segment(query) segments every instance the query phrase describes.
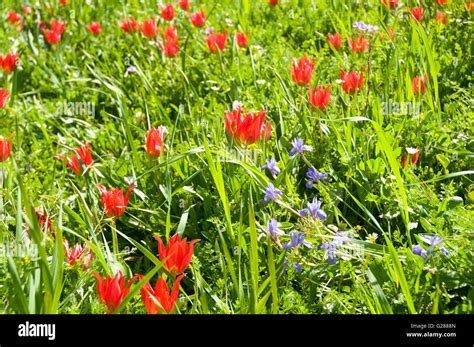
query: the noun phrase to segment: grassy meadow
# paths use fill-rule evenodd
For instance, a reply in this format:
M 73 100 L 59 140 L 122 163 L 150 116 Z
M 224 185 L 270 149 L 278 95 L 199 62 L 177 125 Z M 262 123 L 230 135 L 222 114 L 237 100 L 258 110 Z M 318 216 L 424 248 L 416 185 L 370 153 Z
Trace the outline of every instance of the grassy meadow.
M 352 0 L 258 0 L 190 0 L 188 10 L 186 1 L 90 0 L 47 1 L 3 0 L 0 5 L 0 179 L 0 313 L 256 314 L 467 314 L 473 312 L 474 143 L 472 17 L 469 0 L 360 1 Z

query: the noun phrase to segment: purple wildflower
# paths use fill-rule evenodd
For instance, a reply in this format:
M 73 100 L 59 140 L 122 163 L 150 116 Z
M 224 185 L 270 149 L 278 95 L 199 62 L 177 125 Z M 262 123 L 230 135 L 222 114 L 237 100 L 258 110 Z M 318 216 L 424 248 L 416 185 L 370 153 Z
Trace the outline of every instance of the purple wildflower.
M 436 235 L 433 236 L 423 236 L 422 239 L 424 241 L 430 245 L 430 247 L 435 247 L 442 244 L 444 240 Z
M 414 244 L 412 250 L 413 254 L 420 256 L 424 258 L 424 250 L 422 246 L 418 244 Z
M 313 245 L 308 241 L 305 240 L 305 235 L 304 233 L 300 231 L 299 233 L 295 231 L 294 231 L 290 233 L 290 241 L 283 245 L 283 249 L 292 249 L 297 247 L 302 244 L 311 249 Z
M 302 271 L 302 267 L 299 263 L 296 262 L 293 264 L 295 271 L 296 272 L 298 273 Z
M 378 31 L 379 28 L 376 26 L 362 22 L 355 22 L 354 24 L 353 22 L 353 27 L 359 29 L 357 30 L 366 31 L 370 33 L 373 33 L 377 31 Z
M 276 190 L 274 186 L 272 183 L 268 183 L 268 186 L 266 190 L 265 191 L 265 196 L 263 202 L 265 204 L 267 204 L 270 200 L 274 200 L 274 201 L 278 199 L 278 196 L 276 195 L 280 195 L 284 193 L 281 190 L 277 189 Z
M 300 216 L 305 217 L 309 211 L 309 213 L 314 221 L 318 218 L 321 220 L 325 220 L 327 217 L 326 213 L 322 210 L 320 209 L 322 202 L 317 200 L 316 196 L 312 202 L 308 202 L 307 204 L 307 208 L 304 209 L 300 211 Z
M 328 263 L 333 265 L 337 263 L 337 259 L 335 253 L 336 248 L 337 246 L 331 241 L 329 241 L 318 246 L 318 250 L 324 249 L 325 251 L 326 249 L 326 254 L 328 259 Z
M 274 218 L 271 218 L 268 224 L 268 228 L 269 232 L 274 239 L 278 239 L 278 235 L 285 235 L 285 233 L 281 230 L 278 228 L 279 224 Z
M 446 250 L 443 245 L 444 242 L 442 238 L 436 235 L 432 236 L 426 236 L 422 237 L 422 240 L 426 242 L 430 245 L 428 250 L 426 252 L 426 256 L 430 255 L 435 249 L 435 248 L 439 248 L 444 255 L 449 255 L 449 251 Z
M 273 158 L 267 160 L 266 163 L 266 165 L 261 168 L 261 171 L 267 169 L 273 174 L 276 176 L 280 173 L 280 169 L 277 166 L 277 162 L 276 162 L 274 157 L 271 157 Z
M 318 172 L 315 168 L 311 167 L 310 167 L 307 172 L 307 176 L 309 180 L 307 181 L 306 186 L 308 189 L 310 188 L 321 179 L 325 179 L 329 176 L 328 175 L 327 173 L 322 173 Z
M 297 153 L 302 154 L 303 154 L 304 151 L 312 151 L 313 149 L 313 147 L 306 145 L 304 145 L 304 143 L 302 139 L 301 138 L 297 138 L 292 141 L 293 148 L 290 150 L 289 155 L 292 156 Z
M 436 235 L 432 236 L 422 236 L 421 239 L 425 242 L 429 244 L 429 246 L 428 250 L 425 250 L 421 245 L 417 244 L 413 245 L 413 254 L 420 256 L 424 259 L 426 260 L 430 254 L 431 254 L 437 249 L 435 248 L 439 248 L 444 255 L 447 256 L 450 254 L 449 252 L 443 245 L 444 242 L 442 238 Z
M 328 263 L 333 265 L 337 263 L 337 258 L 335 252 L 337 248 L 350 240 L 350 236 L 337 232 L 335 236 L 332 241 L 329 241 L 322 244 L 318 246 L 318 250 L 324 249 L 326 252 Z

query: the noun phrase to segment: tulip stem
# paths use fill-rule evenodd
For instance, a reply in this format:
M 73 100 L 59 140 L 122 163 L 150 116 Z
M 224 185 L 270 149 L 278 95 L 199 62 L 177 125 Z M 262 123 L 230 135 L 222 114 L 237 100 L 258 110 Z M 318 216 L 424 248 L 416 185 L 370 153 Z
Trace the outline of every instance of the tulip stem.
M 225 70 L 223 62 L 223 59 L 220 49 L 218 49 L 219 58 L 221 71 L 222 75 L 225 75 Z
M 367 117 L 367 113 L 369 104 L 370 86 L 371 63 L 371 54 L 373 41 L 371 37 L 369 43 L 368 58 L 367 62 L 368 68 L 367 84 L 367 88 L 366 99 L 364 109 L 364 116 Z
M 118 241 L 117 234 L 115 226 L 115 219 L 112 223 L 111 227 L 112 235 L 113 253 L 117 256 L 119 252 L 118 251 Z
M 320 112 L 316 111 L 317 113 L 318 120 L 319 136 L 320 144 L 319 142 L 318 146 L 322 144 L 323 140 L 323 134 L 321 124 L 321 117 Z

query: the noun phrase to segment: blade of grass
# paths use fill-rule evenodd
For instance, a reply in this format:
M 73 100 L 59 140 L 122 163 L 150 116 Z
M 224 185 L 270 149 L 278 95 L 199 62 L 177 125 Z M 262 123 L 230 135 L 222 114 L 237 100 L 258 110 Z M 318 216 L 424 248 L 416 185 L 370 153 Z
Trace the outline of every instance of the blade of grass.
M 393 268 L 395 272 L 397 279 L 407 304 L 408 309 L 410 314 L 415 314 L 417 313 L 414 305 L 412 297 L 410 291 L 410 287 L 407 282 L 403 269 L 400 262 L 398 254 L 395 248 L 389 238 L 384 234 L 385 241 L 386 241 L 390 256 L 392 260 Z
M 248 212 L 249 223 L 250 245 L 250 264 L 251 286 L 250 309 L 250 313 L 255 313 L 258 297 L 257 293 L 258 289 L 258 273 L 259 275 L 258 266 L 259 259 L 258 256 L 258 250 L 257 231 L 255 223 L 255 218 L 253 205 L 252 190 L 252 184 L 249 184 Z

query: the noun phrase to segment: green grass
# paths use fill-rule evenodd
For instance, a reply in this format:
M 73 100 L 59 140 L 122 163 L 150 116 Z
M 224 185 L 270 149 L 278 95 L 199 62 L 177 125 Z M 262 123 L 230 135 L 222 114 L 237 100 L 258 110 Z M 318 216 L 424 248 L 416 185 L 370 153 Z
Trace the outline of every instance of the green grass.
M 92 272 L 106 275 L 121 270 L 127 279 L 139 273 L 146 277 L 135 283 L 116 313 L 146 313 L 139 292 L 148 279 L 153 285 L 161 274 L 168 275 L 158 256 L 156 235 L 167 239 L 176 233 L 191 240 L 198 239 L 191 265 L 183 280 L 176 312 L 184 314 L 219 313 L 295 313 L 430 314 L 472 313 L 474 300 L 472 238 L 474 215 L 474 113 L 472 109 L 472 17 L 461 1 L 451 1 L 443 9 L 430 1 L 408 1 L 408 6 L 423 5 L 426 10 L 421 24 L 410 19 L 404 7 L 388 12 L 380 1 L 284 0 L 274 8 L 265 1 L 192 1 L 191 10 L 205 9 L 208 28 L 229 33 L 226 51 L 209 54 L 203 29 L 193 28 L 184 12 L 175 5 L 180 54 L 171 59 L 164 56 L 157 43 L 144 38 L 140 32 L 125 34 L 119 26 L 122 18 L 131 15 L 139 22 L 155 15 L 160 30 L 165 27 L 154 1 L 112 0 L 105 7 L 101 2 L 70 0 L 65 8 L 56 1 L 34 7 L 20 31 L 5 20 L 0 23 L 0 55 L 12 50 L 21 53 L 20 62 L 13 74 L 0 73 L 1 85 L 12 92 L 0 115 L 0 136 L 7 137 L 14 131 L 12 156 L 0 164 L 0 231 L 2 242 L 0 277 L 0 313 L 103 313 Z M 239 99 L 248 111 L 266 110 L 273 127 L 270 139 L 244 148 L 233 140 L 224 127 L 225 113 Z M 296 86 L 290 75 L 290 62 L 303 56 L 316 57 L 312 86 L 332 84 L 330 106 L 321 112 L 308 103 L 308 88 Z M 97 184 L 124 189 L 137 182 L 125 214 L 113 223 L 103 212 Z M 78 176 L 55 155 L 69 154 L 82 142 L 92 143 L 94 168 Z M 345 38 L 354 36 L 356 20 L 379 26 L 379 32 L 372 39 L 371 54 L 352 54 Z M 91 246 L 94 257 L 89 268 L 67 266 L 62 240 Z M 48 46 L 35 22 L 53 18 L 68 21 L 59 46 Z M 145 137 L 150 127 L 167 126 L 165 154 L 157 159 L 146 155 Z M 342 91 L 339 67 L 346 71 L 366 69 L 363 91 L 351 96 Z M 448 256 L 438 247 L 425 259 L 412 253 L 413 244 L 429 248 L 422 237 L 437 235 L 443 239 Z M 298 212 L 317 196 L 328 217 L 323 221 L 300 217 Z M 384 113 L 383 102 L 418 103 L 420 114 Z M 328 263 L 328 253 L 317 246 L 337 239 L 337 232 L 351 237 L 336 249 L 337 264 Z M 301 232 L 314 247 L 283 250 L 291 232 Z M 94 106 L 94 114 L 59 112 L 64 102 L 89 103 Z M 407 147 L 419 147 L 419 162 L 403 168 L 399 162 Z M 304 186 L 309 165 L 329 176 L 309 189 Z M 426 95 L 412 95 L 412 77 L 428 74 Z M 4 0 L 0 5 L 0 15 L 6 19 L 10 8 L 20 13 L 27 1 Z M 41 228 L 34 209 L 43 209 L 52 222 L 55 238 Z M 300 136 L 314 151 L 291 157 L 292 140 Z M 268 182 L 283 191 L 280 200 L 262 204 Z M 341 32 L 344 48 L 338 51 L 327 44 L 327 33 Z M 268 232 L 269 219 L 275 218 L 286 235 L 276 241 Z M 281 172 L 275 177 L 261 169 L 273 155 Z M 239 48 L 233 37 L 238 30 L 249 34 L 249 47 Z M 102 24 L 103 32 L 95 38 L 85 28 L 96 19 Z M 447 11 L 449 19 L 446 25 L 435 22 L 436 10 Z M 395 31 L 394 41 L 387 39 L 389 26 Z M 378 235 L 375 244 L 366 240 L 372 232 Z M 135 66 L 138 72 L 126 74 L 127 66 Z

